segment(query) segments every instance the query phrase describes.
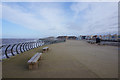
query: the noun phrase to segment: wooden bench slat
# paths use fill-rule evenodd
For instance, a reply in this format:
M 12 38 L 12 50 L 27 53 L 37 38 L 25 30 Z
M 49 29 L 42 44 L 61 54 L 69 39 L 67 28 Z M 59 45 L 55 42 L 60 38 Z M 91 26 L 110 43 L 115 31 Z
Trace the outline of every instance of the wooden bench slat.
M 43 49 L 43 53 L 49 50 L 49 48 L 48 47 L 44 47 Z
M 27 62 L 30 63 L 31 63 L 38 54 L 36 54 Z
M 38 63 L 37 63 L 41 57 L 42 53 L 37 53 L 28 61 L 29 67 L 29 69 L 33 69 L 34 67 L 34 69 L 38 68 Z
M 48 49 L 48 47 L 44 47 L 43 49 Z
M 33 63 L 37 62 L 40 57 L 42 54 L 41 52 L 40 54 L 38 54 L 36 58 L 32 61 Z
M 28 63 L 32 63 L 32 62 L 39 54 L 40 53 L 36 53 L 28 62 Z

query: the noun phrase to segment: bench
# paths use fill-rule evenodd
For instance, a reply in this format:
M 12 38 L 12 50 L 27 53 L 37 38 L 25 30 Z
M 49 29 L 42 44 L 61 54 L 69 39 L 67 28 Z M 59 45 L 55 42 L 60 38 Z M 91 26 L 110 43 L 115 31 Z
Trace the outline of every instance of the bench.
M 37 69 L 38 67 L 38 62 L 41 58 L 42 53 L 37 53 L 28 61 L 29 69 Z
M 49 48 L 48 47 L 44 47 L 43 50 L 43 52 L 45 52 L 49 50 Z

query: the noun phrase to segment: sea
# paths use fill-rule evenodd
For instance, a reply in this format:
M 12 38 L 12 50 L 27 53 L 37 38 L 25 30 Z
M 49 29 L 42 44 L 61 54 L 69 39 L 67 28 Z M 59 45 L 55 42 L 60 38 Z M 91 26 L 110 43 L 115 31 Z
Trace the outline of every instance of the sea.
M 15 38 L 17 39 L 13 38 L 3 38 L 5 39 L 0 39 L 0 41 L 3 43 L 0 43 L 0 45 L 2 45 L 15 44 L 25 42 L 30 41 L 34 41 L 39 39 L 21 39 Z

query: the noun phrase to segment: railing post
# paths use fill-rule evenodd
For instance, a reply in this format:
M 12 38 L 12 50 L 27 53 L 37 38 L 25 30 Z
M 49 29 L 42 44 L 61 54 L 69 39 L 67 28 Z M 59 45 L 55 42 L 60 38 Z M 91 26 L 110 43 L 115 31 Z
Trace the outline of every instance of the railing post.
M 5 50 L 5 54 L 8 59 L 9 57 L 7 53 L 7 49 L 12 45 L 8 45 L 6 49 Z
M 35 42 L 35 48 L 37 48 L 37 42 Z
M 16 49 L 17 54 L 19 54 L 18 49 L 17 51 L 18 46 L 22 43 L 18 43 L 20 44 L 17 44 Z
M 33 49 L 33 42 L 31 42 L 31 49 Z
M 0 49 L 4 46 L 2 45 L 1 47 L 0 45 Z
M 20 48 L 21 53 L 23 53 L 22 48 L 22 47 L 24 43 L 21 43 Z
M 32 48 L 31 45 L 31 41 L 30 43 L 30 47 L 29 45 L 31 51 Z
M 29 50 L 28 41 L 26 44 L 27 52 Z
M 30 50 L 30 42 L 28 42 L 28 50 Z
M 27 52 L 27 45 L 26 44 L 28 43 L 25 43 L 25 48 Z
M 30 42 L 30 49 L 32 49 L 32 42 Z
M 27 52 L 29 50 L 28 46 L 28 42 L 27 41 L 26 46 Z
M 37 43 L 38 45 L 39 48 L 39 42 Z
M 33 50 L 35 47 L 35 42 L 33 42 Z
M 37 47 L 37 41 L 36 43 L 36 49 Z
M 38 47 L 40 47 L 40 42 L 38 42 Z
M 26 51 L 28 51 L 27 47 L 27 43 L 25 43 L 25 47 Z
M 39 43 L 39 48 L 40 46 L 40 41 Z
M 36 48 L 36 43 L 34 41 L 34 48 Z
M 25 44 L 27 43 L 24 43 L 23 47 L 24 53 L 26 51 L 25 48 Z
M 14 44 L 11 49 L 11 52 L 13 56 L 15 56 L 13 52 L 13 49 L 16 44 Z

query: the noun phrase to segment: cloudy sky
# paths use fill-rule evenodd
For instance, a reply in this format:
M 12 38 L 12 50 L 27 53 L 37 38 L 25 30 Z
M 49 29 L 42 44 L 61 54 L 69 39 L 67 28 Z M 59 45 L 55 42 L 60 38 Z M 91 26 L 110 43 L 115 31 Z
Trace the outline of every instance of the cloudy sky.
M 52 36 L 67 35 L 73 35 L 77 36 L 82 35 L 104 34 L 112 34 L 117 33 L 118 27 L 118 3 L 116 2 L 73 2 L 3 2 L 2 5 L 2 32 L 3 38 L 35 38 Z

